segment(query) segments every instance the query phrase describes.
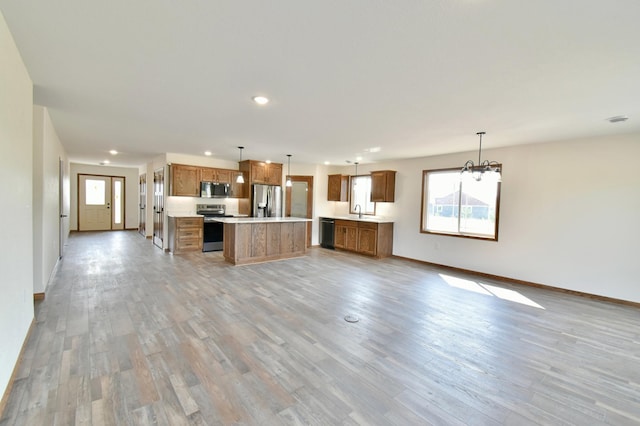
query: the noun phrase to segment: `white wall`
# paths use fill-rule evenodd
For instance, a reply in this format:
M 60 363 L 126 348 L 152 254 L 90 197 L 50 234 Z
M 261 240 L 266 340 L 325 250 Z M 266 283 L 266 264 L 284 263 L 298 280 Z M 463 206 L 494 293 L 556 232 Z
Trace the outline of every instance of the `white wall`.
M 0 229 L 0 268 L 2 275 L 0 283 L 0 395 L 4 394 L 25 338 L 34 317 L 33 292 L 32 187 L 33 183 L 32 162 L 32 142 L 33 96 L 31 80 L 3 17 L 0 11 L 0 93 L 0 154 L 3 164 L 0 170 L 0 190 L 3 202 L 0 212 L 0 221 L 3 225 Z
M 70 226 L 70 230 L 77 230 L 78 198 L 78 174 L 102 175 L 107 176 L 121 176 L 125 177 L 125 229 L 137 229 L 139 224 L 138 218 L 139 206 L 139 191 L 138 187 L 139 181 L 138 168 L 118 167 L 71 163 L 70 166 L 70 195 L 71 199 Z
M 70 209 L 69 186 L 69 167 L 65 152 L 53 126 L 47 109 L 41 106 L 33 106 L 33 170 L 34 174 L 33 187 L 33 228 L 34 262 L 33 268 L 34 276 L 34 293 L 44 293 L 48 282 L 60 255 L 60 233 L 64 244 L 68 236 L 69 224 L 68 217 L 63 219 L 62 230 L 59 221 L 60 211 L 68 213 Z M 59 174 L 60 160 L 63 161 L 63 204 L 60 210 L 60 195 Z
M 640 237 L 640 181 L 633 163 L 640 155 L 640 134 L 612 136 L 490 150 L 483 150 L 483 158 L 503 163 L 499 232 L 499 242 L 493 242 L 425 234 L 420 234 L 421 180 L 423 170 L 461 166 L 478 153 L 455 154 L 359 166 L 359 172 L 389 169 L 397 171 L 396 186 L 396 202 L 377 204 L 377 215 L 394 218 L 394 255 L 583 292 L 631 301 L 640 302 L 638 248 Z M 335 203 L 333 214 L 348 214 L 347 203 Z M 353 174 L 352 168 L 344 168 L 342 173 Z

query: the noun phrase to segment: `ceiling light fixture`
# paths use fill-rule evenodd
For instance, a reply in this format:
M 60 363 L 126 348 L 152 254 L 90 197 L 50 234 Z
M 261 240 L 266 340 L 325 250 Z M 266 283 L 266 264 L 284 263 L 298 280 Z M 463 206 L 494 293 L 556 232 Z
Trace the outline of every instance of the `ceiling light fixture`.
M 118 151 L 116 150 L 111 150 L 108 152 L 112 155 L 117 155 L 118 153 Z
M 486 132 L 476 132 L 480 139 L 479 146 L 478 162 L 476 166 L 471 159 L 466 162 L 461 170 L 461 178 L 465 178 L 470 176 L 477 181 L 481 181 L 483 176 L 486 172 L 488 177 L 494 178 L 497 182 L 501 181 L 501 165 L 494 161 L 485 160 L 481 161 L 482 140 L 482 136 L 486 134 Z
M 212 152 L 210 151 L 205 151 L 204 154 L 206 156 L 211 156 L 212 154 Z
M 607 120 L 611 123 L 617 123 L 627 121 L 629 117 L 624 115 L 619 115 L 621 116 L 616 116 L 608 118 Z
M 239 183 L 244 183 L 244 180 L 242 171 L 240 171 L 236 179 L 236 182 Z M 239 159 L 239 163 L 243 162 L 242 161 L 242 152 L 244 148 L 243 146 L 239 146 L 238 148 L 240 151 Z
M 268 103 L 269 101 L 270 100 L 266 97 L 262 96 L 255 96 L 251 99 L 257 104 L 260 105 L 264 105 Z
M 286 187 L 290 187 L 292 186 L 292 182 L 290 172 L 290 166 L 291 154 L 287 154 L 288 160 L 288 167 L 286 181 L 285 185 Z

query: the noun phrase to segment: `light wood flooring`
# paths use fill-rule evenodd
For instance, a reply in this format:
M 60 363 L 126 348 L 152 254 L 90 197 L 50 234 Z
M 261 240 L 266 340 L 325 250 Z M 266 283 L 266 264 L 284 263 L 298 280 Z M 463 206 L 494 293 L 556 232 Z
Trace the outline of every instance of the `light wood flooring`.
M 36 303 L 36 322 L 0 425 L 126 425 L 131 424 L 194 425 L 412 425 L 435 424 L 470 425 L 526 424 L 640 425 L 640 309 L 466 275 L 393 258 L 380 260 L 315 247 L 303 258 L 246 266 L 231 266 L 223 261 L 221 252 L 168 255 L 134 232 L 73 233 L 65 255 L 47 290 L 45 300 Z M 359 323 L 345 322 L 347 314 L 358 315 Z

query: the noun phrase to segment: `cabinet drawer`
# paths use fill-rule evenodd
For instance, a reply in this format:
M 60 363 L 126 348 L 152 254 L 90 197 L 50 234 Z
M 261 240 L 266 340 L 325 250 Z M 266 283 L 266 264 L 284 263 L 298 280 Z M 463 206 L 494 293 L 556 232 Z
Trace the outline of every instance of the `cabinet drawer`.
M 182 240 L 184 239 L 179 239 L 176 245 L 177 245 L 177 249 L 182 250 L 192 248 L 196 249 L 200 248 L 200 241 L 196 239 L 190 239 Z
M 357 222 L 348 220 L 342 220 L 336 219 L 335 222 L 335 226 L 357 226 Z
M 178 236 L 179 239 L 192 238 L 197 239 L 201 238 L 202 233 L 201 235 L 200 229 L 192 228 L 189 228 L 185 229 L 180 229 Z
M 378 226 L 378 224 L 377 223 L 359 222 L 358 223 L 358 227 L 361 229 L 368 229 L 377 230 Z
M 198 228 L 202 226 L 203 220 L 202 218 L 195 217 L 193 218 L 180 218 L 177 222 L 177 227 L 180 229 L 192 227 Z

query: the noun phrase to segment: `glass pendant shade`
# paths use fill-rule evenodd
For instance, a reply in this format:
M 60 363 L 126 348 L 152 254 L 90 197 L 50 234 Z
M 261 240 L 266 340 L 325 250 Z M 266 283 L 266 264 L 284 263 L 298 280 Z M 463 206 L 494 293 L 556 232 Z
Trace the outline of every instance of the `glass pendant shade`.
M 236 179 L 236 182 L 239 183 L 244 183 L 244 180 L 243 173 L 240 171 Z M 242 152 L 244 148 L 245 147 L 239 146 L 238 148 L 240 151 L 239 159 L 239 163 L 242 162 Z

